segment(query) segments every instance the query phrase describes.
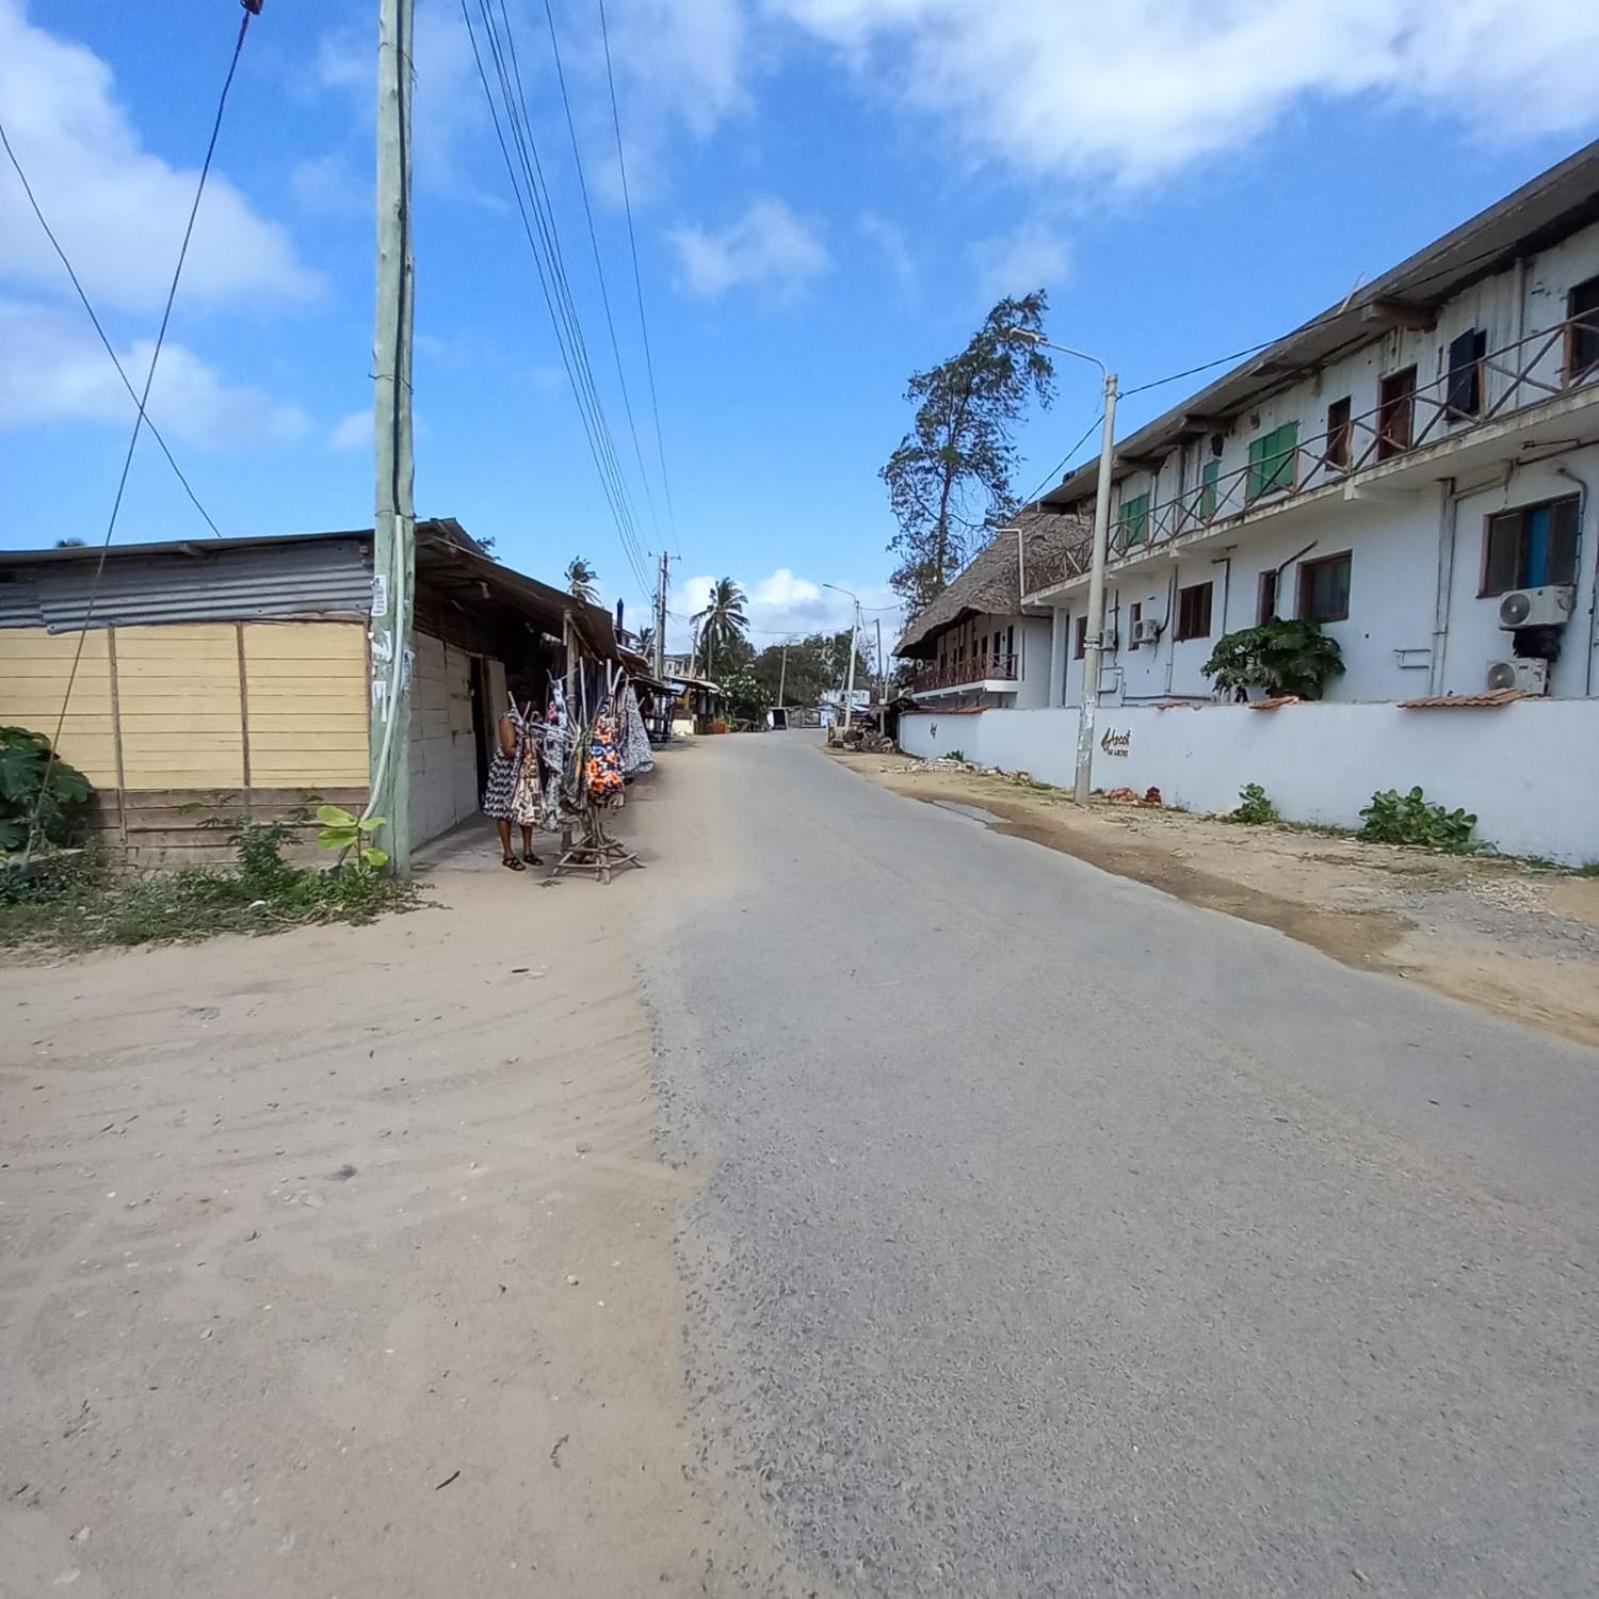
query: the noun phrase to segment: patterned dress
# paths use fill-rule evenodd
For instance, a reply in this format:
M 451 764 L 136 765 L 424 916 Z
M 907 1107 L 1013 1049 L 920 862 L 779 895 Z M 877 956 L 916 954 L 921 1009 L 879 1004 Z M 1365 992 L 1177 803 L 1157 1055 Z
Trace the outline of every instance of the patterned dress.
M 539 823 L 541 808 L 539 773 L 539 729 L 536 723 L 514 708 L 507 712 L 516 733 L 515 751 L 510 756 L 498 747 L 491 760 L 482 809 L 491 818 L 531 827 Z

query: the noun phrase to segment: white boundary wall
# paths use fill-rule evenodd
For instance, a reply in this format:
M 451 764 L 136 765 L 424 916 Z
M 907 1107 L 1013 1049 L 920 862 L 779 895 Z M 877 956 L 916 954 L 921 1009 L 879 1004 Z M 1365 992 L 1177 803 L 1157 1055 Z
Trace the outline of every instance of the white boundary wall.
M 1599 863 L 1599 700 L 1529 700 L 1497 708 L 1404 710 L 1392 704 L 1305 703 L 1264 712 L 1227 704 L 1196 707 L 1101 707 L 1096 736 L 1094 787 L 1159 788 L 1166 803 L 1201 812 L 1229 809 L 1245 783 L 1260 783 L 1284 818 L 1353 827 L 1375 790 L 1422 787 L 1429 800 L 1478 814 L 1478 836 L 1507 853 L 1545 857 L 1569 864 Z M 966 759 L 1068 788 L 1072 785 L 1078 715 L 1076 708 L 902 715 L 899 740 L 905 752 L 925 759 L 959 750 Z M 1108 755 L 1100 741 L 1125 736 L 1125 755 Z

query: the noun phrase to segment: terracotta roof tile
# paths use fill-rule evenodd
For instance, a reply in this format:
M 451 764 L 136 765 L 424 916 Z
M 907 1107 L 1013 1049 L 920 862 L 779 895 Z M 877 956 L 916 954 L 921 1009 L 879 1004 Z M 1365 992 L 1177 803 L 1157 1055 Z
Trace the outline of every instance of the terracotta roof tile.
M 1431 696 L 1398 702 L 1399 708 L 1412 709 L 1435 709 L 1496 708 L 1529 697 L 1521 691 L 1514 689 L 1502 689 L 1469 695 Z

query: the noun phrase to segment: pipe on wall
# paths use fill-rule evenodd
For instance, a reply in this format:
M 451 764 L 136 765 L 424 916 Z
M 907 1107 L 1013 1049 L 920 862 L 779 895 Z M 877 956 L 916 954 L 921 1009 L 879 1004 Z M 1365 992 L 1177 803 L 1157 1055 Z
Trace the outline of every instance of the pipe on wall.
M 1590 597 L 1590 639 L 1585 661 L 1584 684 L 1585 696 L 1593 696 L 1594 653 L 1599 644 L 1599 541 L 1596 542 L 1595 582 Z M 1587 509 L 1591 496 L 1587 481 L 1564 465 L 1555 468 L 1557 474 L 1579 485 L 1579 496 L 1576 558 L 1574 562 L 1574 571 L 1580 572 L 1581 547 Z
M 1454 561 L 1457 532 L 1459 497 L 1456 492 L 1456 480 L 1452 477 L 1442 480 L 1443 495 L 1440 510 L 1435 598 L 1435 613 L 1429 675 L 1429 693 L 1435 696 L 1443 694 L 1445 657 L 1451 608 Z

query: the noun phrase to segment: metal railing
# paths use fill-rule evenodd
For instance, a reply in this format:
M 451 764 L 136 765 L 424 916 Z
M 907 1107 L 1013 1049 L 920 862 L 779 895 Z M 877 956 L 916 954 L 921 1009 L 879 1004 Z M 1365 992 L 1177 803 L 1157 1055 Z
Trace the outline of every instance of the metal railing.
M 916 675 L 912 684 L 912 693 L 963 686 L 990 680 L 1013 682 L 1017 680 L 1017 655 L 1008 653 L 973 654 L 963 660 L 931 665 Z
M 1578 366 L 1575 357 L 1599 339 L 1599 316 L 1590 311 L 1486 353 L 1472 363 L 1443 371 L 1431 381 L 1391 395 L 1321 434 L 1192 485 L 1132 519 L 1118 515 L 1110 529 L 1109 556 L 1113 562 L 1164 546 L 1177 538 L 1211 528 L 1261 508 L 1278 505 L 1402 458 L 1444 438 L 1459 439 L 1521 410 L 1599 382 L 1599 360 Z M 1068 551 L 1054 582 L 1064 582 L 1087 572 L 1088 551 Z

